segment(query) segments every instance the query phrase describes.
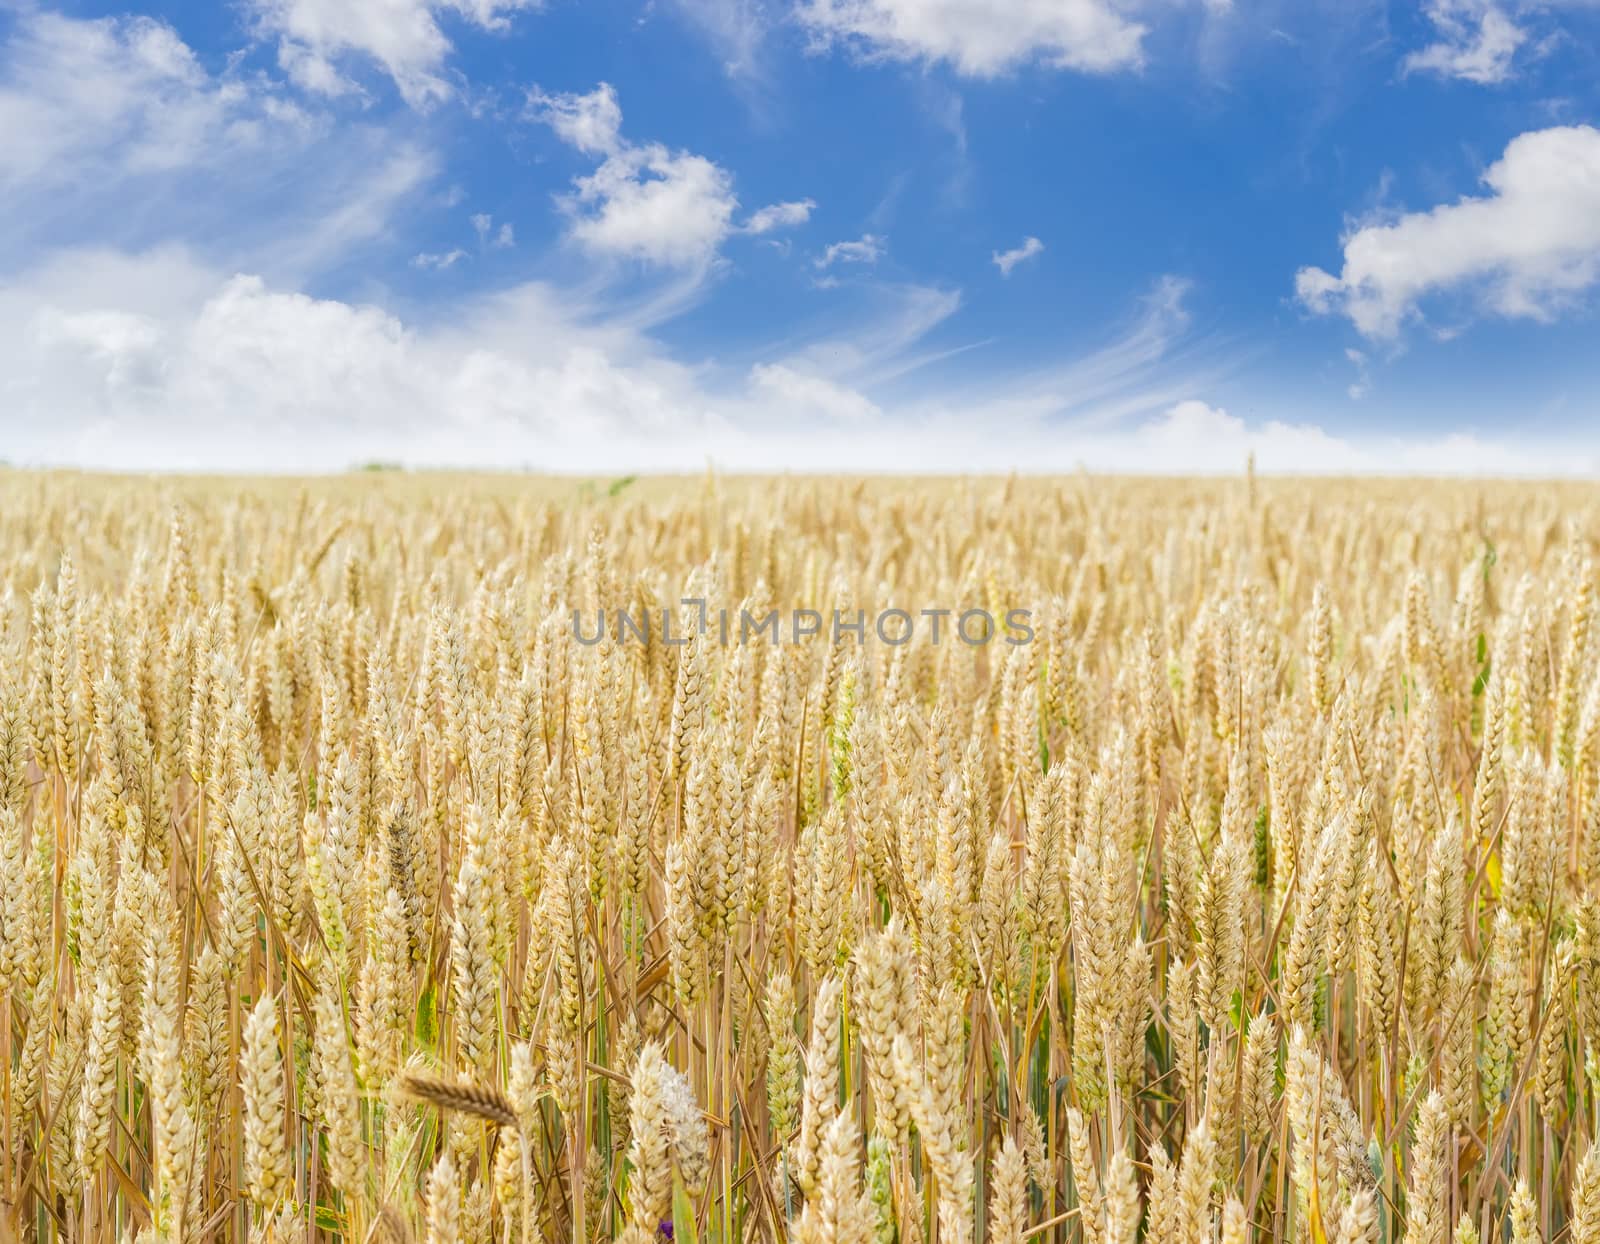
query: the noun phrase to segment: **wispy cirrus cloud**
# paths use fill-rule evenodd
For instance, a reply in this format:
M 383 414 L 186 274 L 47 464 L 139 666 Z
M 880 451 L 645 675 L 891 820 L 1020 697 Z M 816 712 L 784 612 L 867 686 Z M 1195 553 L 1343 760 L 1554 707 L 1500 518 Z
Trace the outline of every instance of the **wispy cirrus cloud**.
M 311 138 L 318 122 L 292 99 L 262 78 L 209 74 L 173 27 L 150 17 L 78 19 L 42 10 L 18 16 L 0 55 L 0 192 L 84 189 L 98 182 L 156 178 L 197 167 L 219 167 L 239 156 L 257 156 L 284 143 L 297 144 Z
M 268 76 L 229 66 L 212 72 L 170 25 L 147 17 L 79 19 L 31 10 L 16 17 L 0 45 L 0 208 L 8 227 L 0 233 L 0 273 L 58 247 L 91 243 L 138 251 L 182 240 L 219 263 L 291 280 L 305 280 L 329 264 L 354 262 L 387 238 L 397 212 L 431 181 L 439 166 L 432 148 L 401 131 L 362 116 L 339 121 Z M 299 187 L 287 203 L 282 189 L 289 178 Z
M 670 0 L 671 7 L 701 33 L 716 53 L 726 74 L 735 81 L 748 82 L 759 78 L 764 70 L 765 45 L 773 22 L 774 12 L 761 0 Z

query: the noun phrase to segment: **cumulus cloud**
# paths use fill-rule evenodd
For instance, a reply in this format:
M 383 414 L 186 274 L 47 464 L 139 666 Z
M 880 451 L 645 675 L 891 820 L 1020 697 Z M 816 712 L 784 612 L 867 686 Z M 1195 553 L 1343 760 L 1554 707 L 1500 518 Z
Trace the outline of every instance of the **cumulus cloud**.
M 657 143 L 608 158 L 594 174 L 576 179 L 576 191 L 566 202 L 572 216 L 571 236 L 587 249 L 597 254 L 671 266 L 700 265 L 712 259 L 732 228 L 732 218 L 737 205 L 731 175 L 710 160 L 687 152 L 672 152 Z
M 453 47 L 438 24 L 438 15 L 448 12 L 486 30 L 504 30 L 513 12 L 540 7 L 542 0 L 247 0 L 259 35 L 278 39 L 279 65 L 302 89 L 326 95 L 348 94 L 358 88 L 338 69 L 337 60 L 350 54 L 377 61 L 410 105 L 421 108 L 451 97 L 454 88 L 440 73 Z
M 1259 470 L 1273 473 L 1327 475 L 1557 475 L 1589 473 L 1596 466 L 1594 453 L 1579 452 L 1566 462 L 1560 455 L 1574 451 L 1572 446 L 1533 446 L 1461 433 L 1428 436 L 1378 435 L 1351 437 L 1331 433 L 1317 423 L 1269 419 L 1254 423 L 1192 397 L 1116 436 L 1091 438 L 1083 445 L 1085 465 L 1158 474 L 1225 473 L 1241 470 L 1251 454 Z
M 16 422 L 7 453 L 14 459 L 130 468 L 335 469 L 370 457 L 486 465 L 524 460 L 551 466 L 601 460 L 622 435 L 644 452 L 678 428 L 704 445 L 695 429 L 711 416 L 700 404 L 691 372 L 664 357 L 648 340 L 610 323 L 593 323 L 561 291 L 537 284 L 462 303 L 435 325 L 410 324 L 383 307 L 315 297 L 246 275 L 228 276 L 177 247 L 136 255 L 85 251 L 58 256 L 0 286 L 0 402 Z
M 1177 403 L 1159 415 L 1136 425 L 1127 439 L 1137 470 L 1161 473 L 1209 473 L 1241 470 L 1252 453 L 1260 469 L 1297 472 L 1359 471 L 1363 464 L 1360 453 L 1313 423 L 1292 424 L 1272 419 L 1256 426 L 1202 400 L 1190 398 Z M 1100 453 L 1120 453 L 1114 440 L 1100 446 Z
M 735 227 L 732 219 L 739 206 L 731 174 L 708 158 L 657 143 L 634 144 L 621 136 L 622 114 L 614 89 L 605 83 L 584 94 L 549 94 L 536 90 L 528 97 L 531 116 L 550 126 L 561 139 L 585 154 L 603 158 L 594 173 L 573 179 L 574 192 L 559 199 L 570 218 L 569 236 L 593 254 L 671 267 L 702 267 L 712 260 Z M 751 219 L 766 223 L 765 229 L 745 229 L 760 233 L 809 215 L 810 200 L 760 209 Z
M 419 465 L 533 466 L 560 471 L 700 466 L 707 458 L 774 465 L 790 440 L 813 445 L 819 424 L 883 425 L 886 413 L 858 387 L 896 364 L 950 303 L 907 289 L 842 342 L 817 341 L 815 359 L 801 352 L 719 378 L 676 361 L 649 337 L 629 327 L 625 309 L 587 304 L 572 291 L 537 283 L 463 300 L 425 322 L 410 321 L 381 306 L 313 296 L 247 275 L 225 275 L 178 247 L 136 255 L 86 251 L 57 256 L 0 288 L 0 404 L 17 418 L 11 460 L 121 468 L 328 470 L 377 457 Z
M 841 241 L 829 245 L 814 262 L 816 268 L 826 270 L 836 263 L 874 265 L 879 261 L 885 251 L 885 239 L 868 232 L 856 240 Z
M 1018 265 L 1041 254 L 1045 248 L 1042 242 L 1037 237 L 1027 236 L 1019 246 L 1003 252 L 992 252 L 992 261 L 999 270 L 1003 277 L 1009 277 L 1013 269 Z
M 1404 58 L 1402 71 L 1431 73 L 1484 85 L 1504 83 L 1512 76 L 1515 57 L 1530 37 L 1497 0 L 1429 0 L 1424 9 L 1438 36 L 1436 41 Z
M 1124 16 L 1124 6 L 1107 0 L 922 0 L 800 0 L 795 13 L 820 44 L 846 43 L 870 56 L 904 61 L 947 62 L 963 75 L 988 78 L 1003 74 L 1028 61 L 1092 73 L 1135 68 L 1141 63 L 1145 26 Z
M 1484 312 L 1511 317 L 1550 319 L 1600 279 L 1600 129 L 1573 125 L 1525 133 L 1512 140 L 1501 157 L 1482 176 L 1489 193 L 1358 228 L 1343 240 L 1344 265 L 1337 276 L 1314 266 L 1296 273 L 1297 298 L 1314 314 L 1346 314 L 1361 333 L 1372 338 L 1394 338 L 1426 297 L 1447 293 L 1468 294 Z

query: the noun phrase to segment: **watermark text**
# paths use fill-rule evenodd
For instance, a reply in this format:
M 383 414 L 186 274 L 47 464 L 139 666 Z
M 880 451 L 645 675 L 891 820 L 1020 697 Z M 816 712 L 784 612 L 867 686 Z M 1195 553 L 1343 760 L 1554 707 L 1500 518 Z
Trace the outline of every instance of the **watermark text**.
M 573 637 L 585 647 L 608 641 L 621 644 L 658 642 L 669 647 L 685 646 L 697 637 L 713 639 L 721 646 L 757 644 L 781 645 L 823 638 L 837 646 L 851 640 L 863 645 L 873 640 L 896 647 L 920 641 L 936 645 L 954 640 L 973 648 L 996 642 L 1018 647 L 1033 642 L 1032 610 L 1013 607 L 998 617 L 986 608 L 887 608 L 871 613 L 864 609 L 824 611 L 806 608 L 759 613 L 744 609 L 710 608 L 705 598 L 682 598 L 682 614 L 672 609 L 608 610 L 601 608 L 586 616 L 580 608 L 571 611 Z

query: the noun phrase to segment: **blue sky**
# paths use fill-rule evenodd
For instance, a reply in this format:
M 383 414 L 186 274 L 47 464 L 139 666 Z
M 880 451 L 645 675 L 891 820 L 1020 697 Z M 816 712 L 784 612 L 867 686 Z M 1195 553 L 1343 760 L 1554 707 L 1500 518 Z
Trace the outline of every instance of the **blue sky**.
M 1232 470 L 1252 451 L 1268 471 L 1600 472 L 1600 0 L 263 0 L 37 4 L 0 0 L 0 456 L 10 461 L 152 468 L 335 469 L 368 459 L 585 471 L 746 468 Z

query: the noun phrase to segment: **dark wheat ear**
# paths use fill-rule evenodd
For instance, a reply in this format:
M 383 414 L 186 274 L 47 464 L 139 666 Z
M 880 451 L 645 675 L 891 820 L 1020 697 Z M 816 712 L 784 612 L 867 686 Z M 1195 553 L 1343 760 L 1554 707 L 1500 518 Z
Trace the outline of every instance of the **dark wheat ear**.
M 514 1128 L 518 1126 L 516 1113 L 508 1097 L 496 1087 L 413 1072 L 401 1076 L 398 1087 L 401 1094 L 410 1099 L 460 1113 L 473 1115 L 504 1127 Z

